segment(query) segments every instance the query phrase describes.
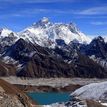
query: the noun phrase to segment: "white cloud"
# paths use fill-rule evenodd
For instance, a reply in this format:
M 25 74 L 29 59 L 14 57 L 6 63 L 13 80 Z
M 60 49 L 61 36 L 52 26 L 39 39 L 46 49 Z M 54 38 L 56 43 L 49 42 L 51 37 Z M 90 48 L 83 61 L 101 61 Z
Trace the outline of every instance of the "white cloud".
M 47 12 L 47 14 L 51 13 L 56 14 L 71 14 L 75 11 L 71 10 L 67 10 L 69 11 L 57 9 L 41 9 L 43 8 L 39 9 L 33 8 L 32 9 L 28 9 L 22 10 L 15 12 L 14 12 L 10 14 L 6 14 L 0 15 L 6 17 L 6 16 L 11 17 L 24 17 L 22 16 L 26 17 L 24 16 L 30 16 L 31 17 L 36 15 L 37 14 L 42 13 L 40 14 L 45 13 L 46 14 Z
M 87 15 L 100 15 L 107 14 L 107 6 L 104 6 L 100 7 L 95 7 L 84 10 L 81 11 L 76 14 Z
M 103 25 L 107 25 L 107 22 L 95 21 L 90 23 L 93 25 L 99 25 L 97 26 Z

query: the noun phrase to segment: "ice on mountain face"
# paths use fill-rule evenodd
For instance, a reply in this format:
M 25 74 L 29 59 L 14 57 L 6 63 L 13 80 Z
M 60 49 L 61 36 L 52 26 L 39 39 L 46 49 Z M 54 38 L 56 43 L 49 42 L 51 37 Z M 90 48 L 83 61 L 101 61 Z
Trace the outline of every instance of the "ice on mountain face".
M 17 34 L 10 30 L 5 28 L 2 28 L 0 31 L 0 43 L 2 46 L 3 47 L 13 45 L 11 44 L 15 43 L 15 40 L 16 42 L 19 38 Z
M 21 39 L 22 38 L 25 40 L 32 42 L 32 43 L 36 43 L 41 46 L 47 46 L 48 45 L 49 47 L 49 42 L 51 45 L 51 42 L 48 38 L 45 32 L 40 28 L 35 28 L 37 29 L 30 27 L 27 29 L 25 29 L 23 33 L 19 34 Z
M 10 36 L 14 36 L 18 38 L 18 35 L 14 32 L 13 31 L 6 28 L 2 28 L 1 30 L 0 28 L 0 38 L 9 37 Z
M 5 28 L 6 29 L 1 29 L 0 32 L 0 37 L 7 37 L 10 33 L 11 35 L 12 31 Z
M 107 37 L 104 37 L 104 40 L 107 44 Z
M 72 23 L 68 24 L 56 23 L 51 23 L 48 18 L 44 17 L 44 18 L 35 23 L 31 26 L 18 33 L 17 34 L 10 30 L 6 29 L 1 29 L 0 32 L 0 37 L 1 41 L 0 41 L 2 46 L 9 46 L 16 42 L 19 38 L 23 38 L 25 40 L 29 42 L 29 41 L 35 44 L 36 43 L 41 46 L 49 47 L 54 48 L 56 44 L 56 39 L 60 39 L 65 40 L 63 41 L 67 44 L 69 44 L 69 42 L 74 41 L 74 40 L 79 42 L 82 43 L 89 43 L 91 40 L 81 32 L 79 30 L 76 26 L 76 25 Z
M 58 30 L 57 28 L 58 33 L 56 34 L 56 38 L 54 39 L 60 39 L 64 40 L 66 44 L 69 44 L 71 41 L 76 40 L 80 42 L 81 43 L 85 43 L 86 41 L 86 43 L 90 42 L 89 38 L 85 36 L 82 32 L 79 32 L 74 26 L 71 31 L 71 29 L 69 29 L 69 25 L 59 25 Z
M 56 39 L 60 39 L 64 40 L 66 44 L 70 44 L 68 43 L 74 40 L 76 40 L 80 42 L 81 43 L 88 43 L 92 40 L 89 38 L 77 29 L 77 27 L 72 23 L 68 24 L 54 23 L 54 24 L 50 22 L 48 18 L 45 17 L 39 21 L 38 22 L 33 24 L 32 26 L 27 28 L 23 31 L 19 33 L 20 37 L 26 40 L 30 40 L 31 42 L 36 43 L 42 46 L 48 46 L 48 47 L 54 44 L 55 46 L 55 43 Z

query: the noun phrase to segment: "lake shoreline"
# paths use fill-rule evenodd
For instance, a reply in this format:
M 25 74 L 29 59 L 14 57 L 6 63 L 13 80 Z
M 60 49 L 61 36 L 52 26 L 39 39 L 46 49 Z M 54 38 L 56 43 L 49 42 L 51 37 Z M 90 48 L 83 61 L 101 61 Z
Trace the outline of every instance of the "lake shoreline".
M 56 87 L 62 86 L 62 87 L 66 86 L 70 84 L 74 84 L 85 85 L 92 83 L 97 83 L 107 81 L 107 79 L 92 78 L 32 78 L 28 77 L 30 78 L 26 77 L 22 77 L 11 76 L 7 77 L 0 77 L 2 79 L 6 81 L 7 81 L 12 84 L 25 85 L 40 86 L 44 85 L 48 86 L 46 85 Z
M 24 91 L 25 92 L 72 92 L 81 87 L 87 85 L 91 83 L 98 83 L 102 82 L 107 81 L 107 79 L 103 79 L 91 78 L 23 78 L 12 76 L 8 77 L 0 77 L 2 79 L 16 86 L 20 89 Z
M 107 79 L 99 79 L 93 78 L 95 79 L 84 78 L 86 79 L 80 78 L 48 78 L 50 79 L 42 78 L 37 79 L 25 78 L 9 77 L 2 77 L 2 79 L 15 86 L 27 95 L 26 93 L 31 92 L 60 92 L 65 93 L 63 92 L 67 92 L 71 91 L 69 92 L 71 93 L 80 87 L 91 83 L 99 83 L 105 81 L 107 81 Z M 87 107 L 91 107 L 90 104 L 93 105 L 94 102 L 96 106 L 94 107 L 106 107 L 99 104 L 98 103 L 98 102 L 93 101 L 89 102 L 91 101 L 87 102 L 89 103 L 89 106 Z M 39 106 L 34 104 L 34 103 L 31 103 L 32 107 L 34 106 L 39 107 Z M 34 102 L 29 96 L 28 95 L 29 99 L 31 99 L 32 101 L 33 102 Z M 57 106 L 52 106 L 55 107 Z M 74 89 L 73 87 L 74 85 Z M 77 100 L 78 102 L 78 99 Z M 81 100 L 80 101 L 81 103 Z
M 59 87 L 45 86 L 39 86 L 25 85 L 21 85 L 13 84 L 16 86 L 20 89 L 27 93 L 28 92 L 59 92 L 63 93 L 66 92 L 70 92 L 70 93 L 83 86 L 80 85 L 75 85 L 71 84 L 67 86 L 63 87 Z

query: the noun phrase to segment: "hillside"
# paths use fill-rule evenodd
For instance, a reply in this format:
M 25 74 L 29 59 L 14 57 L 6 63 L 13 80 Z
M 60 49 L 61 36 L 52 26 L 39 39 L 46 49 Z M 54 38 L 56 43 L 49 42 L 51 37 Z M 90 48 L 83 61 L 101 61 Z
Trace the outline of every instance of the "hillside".
M 13 107 L 32 107 L 33 101 L 32 103 L 31 99 L 28 98 L 24 92 L 23 92 L 13 85 L 12 85 L 1 79 L 0 80 L 0 107 L 8 107 L 6 106 Z

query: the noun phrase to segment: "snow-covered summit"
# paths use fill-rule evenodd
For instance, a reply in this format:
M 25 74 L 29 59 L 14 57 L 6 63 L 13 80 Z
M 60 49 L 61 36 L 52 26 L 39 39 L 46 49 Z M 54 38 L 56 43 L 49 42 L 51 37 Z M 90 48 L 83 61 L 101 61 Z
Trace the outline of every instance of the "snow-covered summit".
M 1 28 L 0 31 L 0 45 L 3 47 L 13 45 L 11 44 L 15 43 L 15 40 L 16 42 L 19 38 L 19 36 L 14 32 L 13 31 L 6 28 Z
M 69 24 L 55 23 L 50 22 L 48 18 L 44 17 L 42 17 L 44 18 L 40 20 L 32 25 L 33 26 L 28 27 L 19 33 L 20 37 L 25 38 L 23 39 L 29 40 L 34 43 L 34 42 L 42 46 L 50 46 L 54 44 L 55 44 L 56 39 L 60 39 L 64 40 L 66 44 L 69 44 L 71 41 L 76 40 L 81 43 L 88 43 L 92 40 L 80 31 L 79 30 L 76 26 L 75 24 L 71 23 Z
M 0 31 L 0 37 L 5 37 L 9 36 L 12 32 L 12 31 L 6 28 L 1 28 Z
M 49 27 L 51 24 L 50 20 L 48 18 L 44 17 L 37 22 L 32 24 L 32 27 L 37 28 L 39 27 L 44 28 Z
M 41 22 L 46 23 L 50 20 L 46 17 L 43 17 L 41 20 Z
M 19 38 L 17 33 L 16 33 L 9 29 L 5 28 L 1 28 L 0 31 L 0 38 L 3 38 L 13 36 Z
M 65 24 L 61 23 L 52 23 L 48 18 L 44 17 L 37 22 L 33 24 L 29 27 L 28 27 L 22 31 L 18 33 L 16 33 L 6 28 L 0 29 L 0 33 L 1 43 L 2 41 L 4 45 L 10 43 L 11 41 L 11 45 L 13 43 L 20 38 L 22 38 L 27 41 L 29 41 L 33 43 L 35 43 L 41 46 L 50 47 L 54 47 L 56 44 L 56 40 L 61 39 L 59 40 L 63 40 L 66 44 L 68 44 L 72 41 L 78 41 L 80 43 L 90 43 L 91 39 L 84 34 L 78 29 L 74 23 Z

